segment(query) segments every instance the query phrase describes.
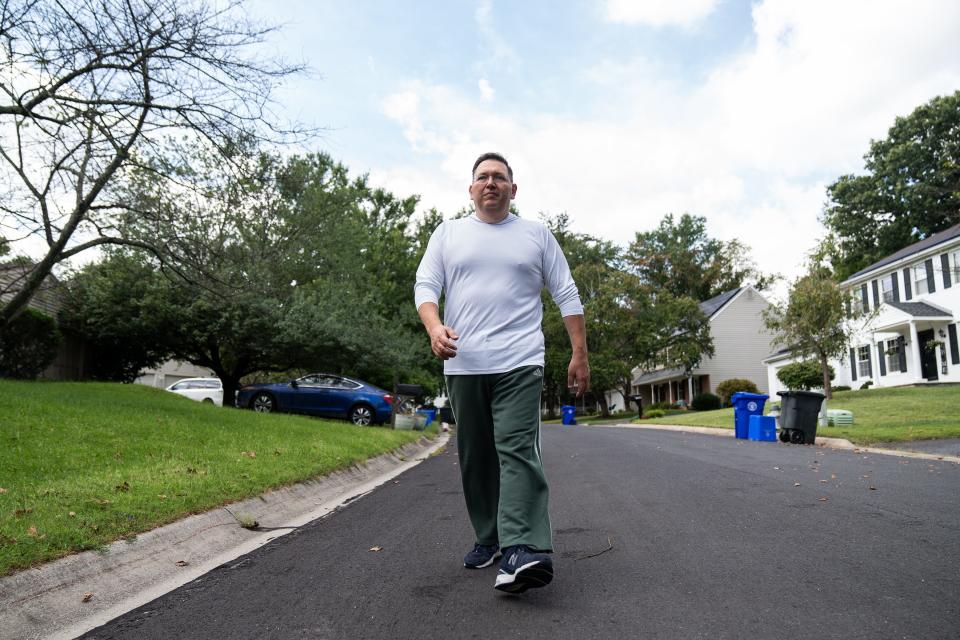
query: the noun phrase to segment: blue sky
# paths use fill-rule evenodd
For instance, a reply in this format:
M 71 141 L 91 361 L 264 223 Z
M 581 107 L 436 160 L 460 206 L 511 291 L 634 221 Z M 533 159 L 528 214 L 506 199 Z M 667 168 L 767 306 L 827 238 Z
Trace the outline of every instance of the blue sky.
M 960 4 L 954 0 L 884 1 L 727 0 L 510 2 L 500 0 L 397 2 L 255 1 L 247 6 L 252 15 L 282 25 L 264 46 L 265 52 L 308 63 L 313 75 L 292 80 L 278 94 L 281 114 L 327 129 L 322 137 L 310 143 L 399 195 L 420 194 L 423 208 L 436 207 L 449 215 L 469 203 L 466 192 L 471 161 L 481 152 L 498 149 L 511 160 L 519 187 L 517 204 L 523 214 L 568 212 L 576 230 L 626 244 L 636 232 L 653 228 L 666 212 L 705 215 L 711 235 L 745 240 L 761 268 L 794 276 L 822 230 L 817 220 L 825 200 L 824 187 L 841 174 L 860 171 L 870 139 L 883 137 L 894 119 L 935 96 L 960 90 Z

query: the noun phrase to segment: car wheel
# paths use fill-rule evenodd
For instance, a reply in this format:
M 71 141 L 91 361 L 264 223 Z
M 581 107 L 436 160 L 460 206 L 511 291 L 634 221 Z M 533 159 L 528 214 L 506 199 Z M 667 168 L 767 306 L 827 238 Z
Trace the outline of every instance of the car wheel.
M 356 405 L 349 411 L 349 418 L 352 423 L 359 426 L 370 426 L 374 421 L 373 410 L 367 405 Z
M 256 412 L 269 413 L 276 410 L 276 402 L 271 394 L 265 392 L 261 392 L 256 394 L 251 402 L 251 408 Z

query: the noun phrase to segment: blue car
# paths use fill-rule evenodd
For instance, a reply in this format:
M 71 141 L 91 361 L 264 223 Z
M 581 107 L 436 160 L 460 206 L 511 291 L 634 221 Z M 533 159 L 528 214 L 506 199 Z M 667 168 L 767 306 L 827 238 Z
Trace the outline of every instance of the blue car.
M 364 382 L 332 374 L 317 373 L 301 377 L 286 383 L 258 384 L 244 386 L 238 391 L 236 403 L 238 407 L 266 413 L 279 411 L 337 418 L 345 418 L 358 425 L 382 424 L 390 420 L 393 397 L 385 390 Z

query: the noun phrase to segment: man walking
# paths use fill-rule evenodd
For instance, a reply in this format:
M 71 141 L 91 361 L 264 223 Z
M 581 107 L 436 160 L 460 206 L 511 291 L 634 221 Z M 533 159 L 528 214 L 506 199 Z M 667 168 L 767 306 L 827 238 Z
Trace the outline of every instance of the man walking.
M 443 360 L 451 407 L 456 418 L 459 464 L 468 513 L 476 535 L 475 548 L 464 556 L 464 567 L 478 569 L 492 565 L 503 550 L 495 588 L 516 594 L 549 583 L 553 576 L 551 526 L 548 511 L 548 489 L 540 457 L 540 403 L 544 361 L 541 292 L 545 286 L 559 307 L 572 345 L 567 384 L 579 396 L 588 391 L 590 378 L 582 304 L 566 260 L 555 238 L 545 225 L 510 214 L 509 207 L 517 192 L 511 167 L 502 155 L 486 152 L 475 161 L 469 193 L 476 209 L 473 216 L 443 222 L 433 233 L 416 275 L 415 301 L 435 355 Z M 445 317 L 441 321 L 438 307 L 441 290 L 445 295 Z

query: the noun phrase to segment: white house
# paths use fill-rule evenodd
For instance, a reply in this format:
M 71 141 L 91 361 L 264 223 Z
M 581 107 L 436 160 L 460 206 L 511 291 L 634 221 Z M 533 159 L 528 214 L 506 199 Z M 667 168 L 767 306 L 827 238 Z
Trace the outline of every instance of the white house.
M 715 354 L 688 374 L 682 369 L 660 369 L 648 372 L 636 371 L 632 385 L 633 393 L 641 396 L 644 406 L 660 401 L 689 403 L 692 398 L 702 393 L 715 393 L 718 385 L 725 380 L 733 378 L 748 379 L 755 383 L 761 393 L 768 393 L 767 372 L 763 360 L 772 349 L 772 336 L 763 324 L 761 313 L 771 305 L 756 289 L 748 285 L 722 294 L 700 303 L 700 309 L 708 318 Z
M 864 310 L 874 314 L 869 323 L 855 336 L 848 354 L 841 362 L 832 362 L 836 372 L 835 384 L 858 388 L 868 381 L 874 386 L 885 387 L 922 383 L 960 382 L 960 352 L 957 322 L 960 317 L 960 223 L 902 249 L 854 274 L 840 284 L 842 289 L 854 295 Z M 789 353 L 780 352 L 766 359 L 771 388 L 783 389 L 776 379 L 776 370 L 794 360 Z

